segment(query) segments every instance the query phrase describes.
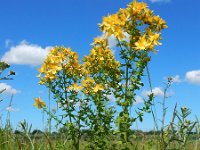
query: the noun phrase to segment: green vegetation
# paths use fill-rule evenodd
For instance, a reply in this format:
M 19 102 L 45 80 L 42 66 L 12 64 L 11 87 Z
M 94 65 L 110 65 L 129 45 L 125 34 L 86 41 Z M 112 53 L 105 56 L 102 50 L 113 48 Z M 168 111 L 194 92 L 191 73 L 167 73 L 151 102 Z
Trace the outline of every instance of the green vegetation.
M 51 134 L 43 132 L 39 130 L 34 130 L 30 132 L 22 128 L 19 132 L 19 130 L 13 131 L 5 128 L 0 130 L 0 149 L 3 150 L 33 150 L 31 149 L 38 150 L 73 150 L 73 141 L 70 140 L 70 136 L 65 133 L 67 131 L 64 129 L 60 129 L 60 131 L 51 133 Z M 131 142 L 127 146 L 127 148 L 135 150 L 159 150 L 163 148 L 160 142 L 161 131 L 156 131 L 158 132 L 153 131 L 145 132 L 135 130 L 131 130 L 131 135 L 129 139 Z M 186 134 L 188 139 L 183 148 L 181 146 L 185 142 L 177 141 L 173 141 L 168 145 L 167 149 L 180 150 L 184 149 L 191 150 L 199 150 L 200 146 L 200 140 L 199 142 L 200 135 L 195 132 L 191 132 Z M 80 132 L 82 135 L 80 141 L 80 150 L 87 150 L 98 149 L 93 147 L 90 142 L 90 137 L 91 131 L 87 130 L 84 130 Z M 110 139 L 105 143 L 104 149 L 114 150 L 118 150 L 123 149 L 122 145 L 118 143 L 120 138 L 119 135 L 113 135 L 106 138 Z

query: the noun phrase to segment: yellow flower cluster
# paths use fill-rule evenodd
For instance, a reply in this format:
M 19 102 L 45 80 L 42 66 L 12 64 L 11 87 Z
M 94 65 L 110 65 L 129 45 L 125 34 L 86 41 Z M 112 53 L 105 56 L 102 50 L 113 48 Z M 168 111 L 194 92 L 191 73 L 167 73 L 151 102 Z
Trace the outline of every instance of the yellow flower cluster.
M 123 38 L 124 38 L 123 29 L 124 24 L 125 26 L 125 21 L 126 21 L 125 18 L 121 18 L 120 18 L 118 14 L 114 14 L 107 17 L 104 17 L 103 19 L 103 23 L 100 27 L 102 31 L 106 31 L 108 37 L 112 35 L 112 34 L 116 35 L 114 36 L 120 40 Z M 123 20 L 121 19 L 125 19 Z
M 106 72 L 110 72 L 108 71 L 113 70 L 117 71 L 120 65 L 120 62 L 116 60 L 113 54 L 113 52 L 112 50 L 108 48 L 108 43 L 107 39 L 103 38 L 95 38 L 94 41 L 92 50 L 91 50 L 89 55 L 84 57 L 84 61 L 83 68 L 84 70 L 88 70 L 90 73 L 95 74 L 99 72 L 100 70 L 104 70 Z
M 135 50 L 146 50 L 155 51 L 154 46 L 159 45 L 159 40 L 161 40 L 160 35 L 160 33 L 159 33 L 162 29 L 167 28 L 166 22 L 161 18 L 159 16 L 155 16 L 153 12 L 148 8 L 147 4 L 142 2 L 138 2 L 134 0 L 128 7 L 124 9 L 120 9 L 116 14 L 113 14 L 103 18 L 103 21 L 101 25 L 100 23 L 100 28 L 105 34 L 105 36 L 109 37 L 113 34 L 119 41 L 124 40 L 125 34 L 129 34 L 130 35 L 129 40 L 134 42 L 130 42 L 129 47 Z M 144 29 L 144 31 L 140 30 Z
M 85 93 L 89 93 L 93 92 L 96 93 L 96 92 L 104 90 L 104 88 L 102 84 L 97 84 L 96 85 L 95 80 L 91 79 L 93 78 L 87 77 L 81 82 L 82 84 L 84 94 Z
M 41 79 L 40 80 L 39 84 L 44 84 L 56 79 L 57 77 L 57 73 L 62 70 L 63 72 L 63 70 L 69 75 L 75 75 L 79 74 L 81 69 L 81 65 L 79 63 L 78 57 L 77 53 L 73 52 L 70 48 L 60 47 L 57 46 L 50 50 L 50 51 L 41 68 L 40 68 L 37 70 L 41 73 L 37 76 Z
M 40 73 L 38 76 L 40 80 L 39 84 L 45 84 L 57 79 L 59 75 L 58 73 L 63 70 L 63 74 L 59 74 L 61 75 L 65 74 L 69 77 L 79 76 L 80 78 L 81 83 L 79 86 L 79 84 L 75 82 L 70 85 L 66 85 L 68 89 L 68 90 L 77 91 L 82 91 L 86 93 L 96 92 L 104 90 L 104 86 L 100 83 L 96 83 L 93 79 L 89 77 L 91 73 L 97 72 L 104 67 L 109 65 L 110 68 L 115 68 L 120 65 L 120 63 L 115 61 L 114 62 L 114 57 L 111 50 L 107 49 L 104 50 L 103 47 L 107 47 L 108 44 L 107 41 L 99 38 L 95 38 L 97 39 L 94 39 L 94 45 L 96 45 L 89 56 L 87 56 L 83 59 L 85 60 L 83 65 L 82 66 L 79 62 L 77 53 L 73 52 L 72 52 L 70 48 L 60 47 L 57 46 L 50 50 L 50 51 L 42 66 L 38 69 Z M 83 79 L 81 82 L 81 77 Z
M 86 94 L 87 93 L 93 88 L 93 90 L 91 91 L 95 92 L 105 90 L 105 87 L 103 81 L 100 82 L 93 79 L 89 77 L 90 75 L 95 76 L 97 76 L 101 74 L 102 72 L 104 75 L 105 76 L 110 76 L 114 74 L 114 76 L 116 76 L 120 75 L 119 66 L 120 68 L 120 62 L 116 60 L 111 49 L 108 48 L 108 40 L 102 37 L 100 39 L 99 37 L 94 39 L 93 46 L 92 50 L 91 50 L 89 55 L 84 57 L 83 62 L 82 69 L 85 74 L 86 78 L 82 81 L 82 84 L 85 89 Z M 105 83 L 108 84 L 110 83 Z
M 82 80 L 81 85 L 79 85 L 76 83 L 72 84 L 74 85 L 69 86 L 69 90 L 77 91 L 81 91 L 85 93 L 92 93 L 92 92 L 96 93 L 96 92 L 104 90 L 104 86 L 101 84 L 96 84 L 94 80 L 91 78 L 87 76 L 86 78 Z
M 152 51 L 154 50 L 154 46 L 156 45 L 160 45 L 162 44 L 158 41 L 162 38 L 160 38 L 160 34 L 158 33 L 148 32 L 148 34 L 144 34 L 138 38 L 140 39 L 137 40 L 137 42 L 135 42 L 135 50 L 152 50 Z

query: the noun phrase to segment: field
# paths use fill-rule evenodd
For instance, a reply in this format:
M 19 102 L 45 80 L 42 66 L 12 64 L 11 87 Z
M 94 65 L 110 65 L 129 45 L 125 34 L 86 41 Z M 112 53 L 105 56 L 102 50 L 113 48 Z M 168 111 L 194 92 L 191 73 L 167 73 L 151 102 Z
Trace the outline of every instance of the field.
M 62 130 L 61 133 L 57 132 L 53 132 L 52 134 L 47 133 L 43 133 L 43 132 L 39 130 L 35 130 L 31 133 L 26 133 L 22 131 L 17 131 L 13 132 L 5 129 L 3 130 L 1 129 L 0 133 L 1 137 L 0 142 L 1 143 L 0 148 L 2 150 L 29 150 L 33 149 L 38 150 L 64 150 L 73 149 L 73 145 L 71 140 L 70 139 Z M 153 131 L 148 132 L 136 131 L 132 131 L 133 135 L 137 137 L 133 138 L 130 138 L 130 143 L 126 147 L 132 150 L 157 150 L 162 149 L 160 146 L 159 136 L 160 134 L 159 132 L 153 133 Z M 200 148 L 200 139 L 199 141 L 200 136 L 195 133 L 190 133 L 188 137 L 189 137 L 189 139 L 184 149 L 193 150 L 199 150 Z M 80 141 L 80 150 L 88 150 L 97 149 L 91 143 L 90 137 L 88 131 L 83 131 L 81 140 Z M 115 150 L 119 150 L 124 148 L 118 144 L 119 142 L 119 137 L 115 135 L 110 136 L 112 137 L 107 137 L 107 142 L 105 143 L 106 147 L 105 149 Z M 174 142 L 169 145 L 167 149 L 172 150 L 177 150 L 181 149 L 180 147 L 180 143 L 178 142 Z

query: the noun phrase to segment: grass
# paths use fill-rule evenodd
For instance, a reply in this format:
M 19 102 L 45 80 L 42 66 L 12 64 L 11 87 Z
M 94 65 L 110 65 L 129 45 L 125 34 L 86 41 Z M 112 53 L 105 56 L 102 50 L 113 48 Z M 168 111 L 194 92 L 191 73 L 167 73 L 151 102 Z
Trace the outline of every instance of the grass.
M 62 132 L 54 132 L 50 134 L 48 133 L 37 130 L 32 131 L 34 132 L 27 133 L 23 130 L 19 131 L 14 131 L 10 128 L 1 128 L 0 131 L 0 150 L 73 150 L 73 146 L 69 136 L 66 133 Z M 154 134 L 152 134 L 153 132 L 132 131 L 133 135 L 129 137 L 129 141 L 130 141 L 126 147 L 132 150 L 158 150 L 162 149 L 160 146 L 160 142 L 159 140 L 161 135 L 159 131 Z M 185 149 L 190 150 L 199 150 L 200 148 L 200 135 L 195 132 L 196 133 L 188 133 L 188 141 L 185 147 Z M 88 131 L 84 131 L 81 138 L 80 143 L 80 150 L 90 150 L 95 149 L 95 148 L 91 141 L 90 136 Z M 119 150 L 124 149 L 120 143 L 119 145 L 120 141 L 118 135 L 112 135 L 112 137 L 108 137 L 108 139 L 106 143 L 105 143 L 108 150 Z M 179 142 L 175 141 L 171 143 L 170 144 L 167 149 L 170 150 L 181 150 Z

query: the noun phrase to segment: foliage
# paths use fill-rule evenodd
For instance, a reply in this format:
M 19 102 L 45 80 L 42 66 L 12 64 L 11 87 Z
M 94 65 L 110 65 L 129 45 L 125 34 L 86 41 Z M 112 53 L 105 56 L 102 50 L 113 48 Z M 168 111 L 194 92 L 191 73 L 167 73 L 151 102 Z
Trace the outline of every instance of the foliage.
M 0 80 L 11 80 L 13 79 L 9 77 L 16 74 L 15 73 L 15 72 L 11 70 L 8 74 L 7 76 L 2 76 L 3 72 L 8 68 L 10 67 L 10 65 L 4 62 L 0 62 Z M 0 91 L 0 95 L 1 94 L 7 89 L 1 89 Z M 0 101 L 2 101 L 1 99 Z

